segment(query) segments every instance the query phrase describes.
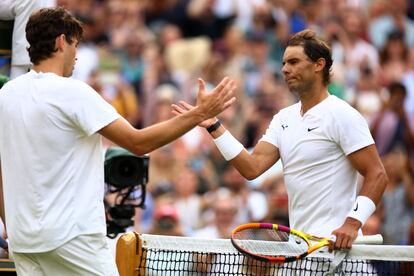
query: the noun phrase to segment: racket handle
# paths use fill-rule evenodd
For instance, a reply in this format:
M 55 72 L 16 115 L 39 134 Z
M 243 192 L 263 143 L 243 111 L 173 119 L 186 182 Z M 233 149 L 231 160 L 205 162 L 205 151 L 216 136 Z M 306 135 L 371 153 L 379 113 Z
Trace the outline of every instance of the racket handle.
M 383 238 L 381 234 L 374 234 L 376 235 L 372 235 L 358 236 L 353 243 L 354 244 L 382 244 L 383 242 Z

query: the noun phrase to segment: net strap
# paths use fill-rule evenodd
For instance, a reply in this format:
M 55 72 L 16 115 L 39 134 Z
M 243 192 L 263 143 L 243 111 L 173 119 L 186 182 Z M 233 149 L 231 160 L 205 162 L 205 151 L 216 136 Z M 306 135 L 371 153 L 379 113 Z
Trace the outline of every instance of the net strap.
M 326 276 L 332 276 L 338 273 L 343 276 L 342 265 L 343 262 L 347 256 L 349 252 L 348 250 L 338 250 L 334 252 L 334 257 L 332 260 L 331 265 L 331 269 L 327 274 L 326 272 Z

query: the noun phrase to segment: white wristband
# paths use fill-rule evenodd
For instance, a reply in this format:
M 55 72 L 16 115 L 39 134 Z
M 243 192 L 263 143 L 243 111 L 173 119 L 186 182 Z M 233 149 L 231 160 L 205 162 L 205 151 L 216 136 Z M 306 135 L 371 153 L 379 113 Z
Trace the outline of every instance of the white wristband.
M 244 148 L 244 147 L 237 139 L 232 136 L 230 132 L 226 130 L 222 135 L 217 138 L 213 140 L 219 150 L 225 159 L 228 161 L 236 157 Z
M 363 226 L 364 224 L 368 218 L 372 215 L 376 208 L 376 206 L 374 202 L 368 197 L 364 196 L 358 196 L 356 200 L 354 205 L 350 211 L 347 216 L 356 219 L 362 223 Z

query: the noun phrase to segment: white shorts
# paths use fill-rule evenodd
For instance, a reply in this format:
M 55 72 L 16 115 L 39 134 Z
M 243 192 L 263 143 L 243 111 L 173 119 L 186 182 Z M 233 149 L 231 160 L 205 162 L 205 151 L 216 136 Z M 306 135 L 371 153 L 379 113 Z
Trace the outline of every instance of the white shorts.
M 90 234 L 88 235 L 81 235 L 71 240 L 54 250 L 48 252 L 36 253 L 19 253 L 13 252 L 13 258 L 15 262 L 16 270 L 18 275 L 26 276 L 42 276 L 57 275 L 62 276 L 87 275 L 112 276 L 119 275 L 115 263 L 115 259 L 108 246 L 107 241 L 105 236 L 101 234 Z

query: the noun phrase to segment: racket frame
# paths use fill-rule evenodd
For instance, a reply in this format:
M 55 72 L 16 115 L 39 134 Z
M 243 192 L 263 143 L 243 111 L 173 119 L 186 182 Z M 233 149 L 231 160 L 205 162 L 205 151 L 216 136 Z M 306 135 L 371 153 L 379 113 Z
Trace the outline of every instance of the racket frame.
M 231 238 L 231 242 L 236 249 L 240 252 L 257 260 L 265 262 L 278 263 L 294 262 L 303 258 L 315 251 L 319 249 L 332 243 L 332 241 L 328 238 L 323 238 L 311 235 L 291 228 L 286 226 L 276 224 L 268 223 L 248 223 L 237 226 L 232 232 Z M 249 229 L 266 229 L 284 232 L 288 234 L 291 234 L 300 238 L 306 242 L 308 249 L 303 253 L 299 255 L 295 256 L 283 256 L 283 254 L 276 256 L 272 256 L 250 252 L 250 251 L 240 246 L 236 240 L 235 235 L 240 232 Z M 311 241 L 316 243 L 311 245 Z

